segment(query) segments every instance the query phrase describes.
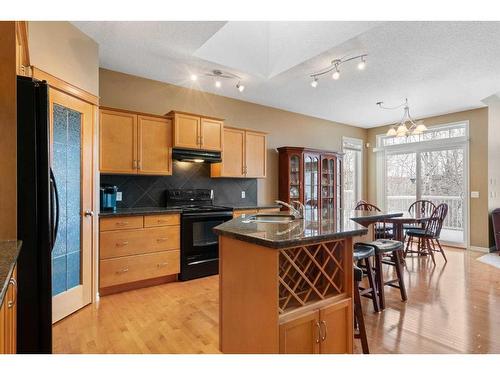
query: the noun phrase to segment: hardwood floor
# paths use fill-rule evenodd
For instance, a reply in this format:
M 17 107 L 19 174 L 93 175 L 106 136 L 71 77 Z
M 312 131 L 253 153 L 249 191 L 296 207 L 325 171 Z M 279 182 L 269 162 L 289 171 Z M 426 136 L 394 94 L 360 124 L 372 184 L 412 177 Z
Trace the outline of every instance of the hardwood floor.
M 398 289 L 386 288 L 387 307 L 381 314 L 374 313 L 369 300 L 363 297 L 363 305 L 371 353 L 500 353 L 500 270 L 475 260 L 484 253 L 451 249 L 446 249 L 448 260 L 447 265 L 438 255 L 435 268 L 428 258 L 407 258 L 405 277 L 409 298 L 407 303 L 400 302 Z M 54 353 L 218 353 L 218 276 L 188 282 L 168 284 L 102 297 L 98 304 L 90 305 L 53 326 Z M 359 343 L 355 340 L 358 352 Z

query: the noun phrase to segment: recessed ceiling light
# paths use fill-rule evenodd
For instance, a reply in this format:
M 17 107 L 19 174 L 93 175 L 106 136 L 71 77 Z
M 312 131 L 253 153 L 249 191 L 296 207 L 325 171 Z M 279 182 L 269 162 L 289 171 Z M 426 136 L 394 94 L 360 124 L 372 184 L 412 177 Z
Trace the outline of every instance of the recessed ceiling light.
M 196 74 L 191 74 L 190 78 L 192 82 L 193 81 L 197 81 L 198 77 Z
M 222 84 L 221 85 L 221 81 L 217 80 L 215 82 L 215 86 L 216 88 L 220 88 Z

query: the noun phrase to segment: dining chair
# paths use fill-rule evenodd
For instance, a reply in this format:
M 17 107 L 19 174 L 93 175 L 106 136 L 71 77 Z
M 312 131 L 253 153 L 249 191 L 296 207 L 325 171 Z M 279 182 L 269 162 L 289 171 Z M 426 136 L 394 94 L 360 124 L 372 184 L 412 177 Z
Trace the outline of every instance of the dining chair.
M 374 239 L 384 238 L 387 239 L 392 239 L 394 234 L 393 228 L 391 224 L 389 224 L 384 221 L 381 221 L 374 224 Z M 382 211 L 376 206 L 372 204 L 365 201 L 359 201 L 355 207 L 355 210 L 367 211 L 378 212 Z
M 408 212 L 411 216 L 430 217 L 436 207 L 434 203 L 428 200 L 418 200 L 413 203 L 409 206 Z M 413 237 L 407 235 L 407 230 L 413 229 L 424 228 L 425 224 L 421 223 L 416 224 L 407 224 L 403 225 L 403 229 L 405 232 L 405 237 L 409 237 L 407 238 L 406 243 L 405 256 L 409 251 L 410 246 L 415 242 Z M 418 238 L 416 243 L 420 242 L 420 238 Z M 417 245 L 420 246 L 420 244 Z
M 425 228 L 421 229 L 417 228 L 407 230 L 408 237 L 409 236 L 421 239 L 419 242 L 418 252 L 422 253 L 425 249 L 426 253 L 430 255 L 434 264 L 435 264 L 434 252 L 440 252 L 447 263 L 447 259 L 439 240 L 444 221 L 448 212 L 448 204 L 442 203 L 435 208 L 429 220 L 426 221 Z M 437 250 L 435 244 L 437 244 Z

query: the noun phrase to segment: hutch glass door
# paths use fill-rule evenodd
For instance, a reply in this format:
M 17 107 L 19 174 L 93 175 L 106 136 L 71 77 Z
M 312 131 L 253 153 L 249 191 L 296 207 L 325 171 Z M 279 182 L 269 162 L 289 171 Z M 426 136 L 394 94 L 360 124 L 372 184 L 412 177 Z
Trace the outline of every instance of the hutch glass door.
M 317 220 L 319 215 L 318 213 L 319 207 L 319 173 L 320 165 L 319 156 L 315 155 L 305 155 L 304 162 L 304 196 L 305 214 L 305 218 L 309 220 Z
M 334 217 L 335 211 L 335 204 L 337 188 L 336 186 L 337 182 L 336 173 L 336 162 L 335 158 L 326 157 L 322 159 L 321 178 L 321 211 L 323 219 L 330 219 Z

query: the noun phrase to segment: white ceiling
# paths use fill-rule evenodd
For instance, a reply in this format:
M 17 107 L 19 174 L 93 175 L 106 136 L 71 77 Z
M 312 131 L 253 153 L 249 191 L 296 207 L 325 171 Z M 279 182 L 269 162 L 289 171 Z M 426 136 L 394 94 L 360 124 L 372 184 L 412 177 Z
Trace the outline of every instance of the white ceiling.
M 408 97 L 413 116 L 418 118 L 480 107 L 485 105 L 480 101 L 500 90 L 500 41 L 500 22 L 242 22 L 72 22 L 80 29 L 99 43 L 100 63 L 102 67 L 183 86 L 357 126 L 371 127 L 400 120 L 402 111 L 383 111 L 374 104 L 382 100 L 388 106 L 396 105 Z M 309 74 L 326 67 L 333 58 L 368 53 L 367 70 L 357 71 L 355 63 L 342 65 L 340 79 L 334 82 L 328 75 L 321 79 L 316 89 L 311 88 Z M 234 88 L 236 82 L 224 81 L 220 89 L 215 88 L 212 79 L 202 75 L 214 69 L 220 69 L 240 76 L 247 89 L 241 93 Z M 197 73 L 201 78 L 196 82 L 190 82 L 190 73 Z

